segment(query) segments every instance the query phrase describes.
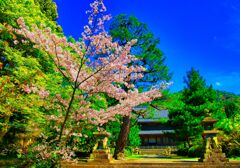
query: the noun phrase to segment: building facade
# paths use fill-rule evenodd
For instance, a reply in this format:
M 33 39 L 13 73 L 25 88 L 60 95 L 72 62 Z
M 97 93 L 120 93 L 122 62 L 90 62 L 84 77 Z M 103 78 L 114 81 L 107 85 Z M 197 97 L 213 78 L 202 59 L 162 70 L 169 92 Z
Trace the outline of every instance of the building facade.
M 159 146 L 175 146 L 176 144 L 176 142 L 174 140 L 174 129 L 167 124 L 167 122 L 161 122 L 164 120 L 168 120 L 168 111 L 166 110 L 160 110 L 162 111 L 157 111 L 152 114 L 146 114 L 143 118 L 142 116 L 138 118 L 138 123 L 140 126 L 141 132 L 140 130 L 139 135 L 141 139 L 141 145 L 142 147 Z M 141 110 L 141 106 L 140 108 L 139 106 L 137 110 Z

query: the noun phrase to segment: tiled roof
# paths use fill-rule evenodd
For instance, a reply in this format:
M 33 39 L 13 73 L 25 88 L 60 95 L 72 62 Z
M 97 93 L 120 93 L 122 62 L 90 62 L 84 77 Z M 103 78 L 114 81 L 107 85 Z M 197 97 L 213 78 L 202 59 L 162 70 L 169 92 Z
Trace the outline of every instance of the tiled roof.
M 168 110 L 158 110 L 160 111 L 151 112 L 147 112 L 143 115 L 145 116 L 139 116 L 138 121 L 139 122 L 143 123 L 154 122 L 159 122 L 159 119 L 162 118 L 168 118 L 166 119 L 170 118 L 168 116 L 169 113 Z M 144 107 L 135 107 L 134 110 L 137 111 L 142 110 L 146 110 L 146 108 Z
M 150 123 L 148 122 L 152 123 L 155 122 L 159 122 L 159 119 L 154 118 L 156 119 L 144 118 L 139 118 L 138 121 L 140 123 Z

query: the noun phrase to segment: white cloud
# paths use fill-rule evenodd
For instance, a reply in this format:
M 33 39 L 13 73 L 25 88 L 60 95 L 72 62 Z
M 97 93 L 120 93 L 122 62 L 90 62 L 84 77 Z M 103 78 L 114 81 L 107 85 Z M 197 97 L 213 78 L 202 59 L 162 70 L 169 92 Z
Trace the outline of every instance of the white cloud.
M 220 82 L 216 82 L 215 85 L 217 86 L 221 86 L 221 83 Z

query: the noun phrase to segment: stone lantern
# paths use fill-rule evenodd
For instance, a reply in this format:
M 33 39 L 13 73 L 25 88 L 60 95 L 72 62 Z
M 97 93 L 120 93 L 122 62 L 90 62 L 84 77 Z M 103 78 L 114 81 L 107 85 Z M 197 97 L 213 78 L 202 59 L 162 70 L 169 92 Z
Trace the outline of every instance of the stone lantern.
M 101 162 L 110 162 L 112 161 L 112 157 L 110 153 L 110 150 L 107 145 L 108 139 L 108 138 L 111 134 L 105 131 L 100 131 L 102 132 L 94 132 L 93 135 L 95 136 L 97 140 L 95 145 L 93 149 L 93 151 L 88 161 Z
M 226 156 L 222 151 L 221 147 L 218 143 L 217 139 L 217 135 L 219 132 L 216 128 L 215 130 L 213 125 L 218 121 L 215 119 L 210 117 L 206 117 L 202 122 L 203 128 L 204 126 L 204 131 L 202 135 L 202 136 L 204 140 L 205 148 L 204 153 L 200 159 L 199 158 L 199 162 L 218 163 L 224 162 L 228 162 L 229 161 L 226 157 Z

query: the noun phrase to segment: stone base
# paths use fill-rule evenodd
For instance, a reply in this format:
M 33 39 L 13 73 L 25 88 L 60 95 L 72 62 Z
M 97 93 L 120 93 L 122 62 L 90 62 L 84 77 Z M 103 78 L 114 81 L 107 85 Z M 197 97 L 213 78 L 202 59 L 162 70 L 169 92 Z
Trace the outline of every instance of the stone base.
M 205 142 L 206 146 L 204 155 L 199 159 L 199 162 L 215 163 L 228 162 L 229 162 L 229 159 L 227 159 L 225 153 L 222 152 L 221 147 L 218 146 L 215 139 L 213 138 L 215 137 L 210 137 L 208 138 L 207 138 Z
M 223 153 L 220 151 L 210 151 L 206 153 L 205 153 L 203 157 L 199 159 L 199 162 L 203 162 L 214 163 L 229 162 L 229 159 L 227 159 L 225 153 Z
M 105 162 L 110 163 L 112 161 L 112 157 L 109 151 L 110 150 L 96 150 L 90 155 L 90 159 L 89 157 L 88 162 L 102 162 L 107 163 Z

